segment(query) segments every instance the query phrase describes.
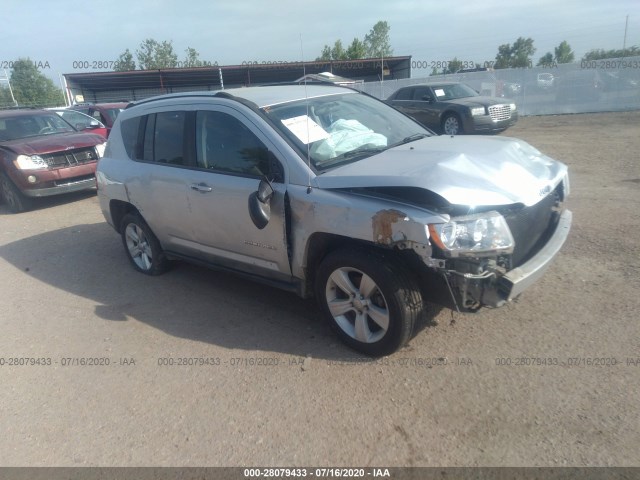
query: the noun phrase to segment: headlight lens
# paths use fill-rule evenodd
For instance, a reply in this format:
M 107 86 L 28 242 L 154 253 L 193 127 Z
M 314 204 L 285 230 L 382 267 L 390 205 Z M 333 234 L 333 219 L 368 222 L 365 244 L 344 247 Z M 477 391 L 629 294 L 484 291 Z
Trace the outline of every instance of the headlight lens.
M 43 169 L 48 167 L 46 162 L 41 156 L 37 155 L 19 155 L 16 159 L 15 163 L 19 169 L 26 170 Z
M 432 239 L 436 245 L 442 249 L 446 255 L 451 257 L 464 256 L 475 256 L 499 253 L 512 253 L 514 245 L 514 240 L 504 217 L 497 212 L 493 211 L 479 214 L 453 218 L 449 222 L 442 224 L 430 224 L 428 228 Z
M 106 141 L 105 143 L 97 145 L 95 147 L 99 158 L 102 158 L 104 155 L 107 143 Z
M 517 108 L 517 107 L 515 103 L 511 103 L 510 105 L 510 109 L 512 112 L 516 110 Z
M 485 108 L 483 107 L 473 107 L 475 108 L 471 108 L 471 114 L 472 116 L 476 116 L 485 115 Z

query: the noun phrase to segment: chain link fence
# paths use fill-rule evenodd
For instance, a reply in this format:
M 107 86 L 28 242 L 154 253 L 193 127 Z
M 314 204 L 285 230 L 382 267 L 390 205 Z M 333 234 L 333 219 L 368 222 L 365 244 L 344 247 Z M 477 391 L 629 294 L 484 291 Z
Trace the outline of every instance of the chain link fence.
M 435 84 L 443 82 L 464 82 L 483 95 L 498 97 L 514 100 L 518 107 L 520 115 L 539 115 L 619 111 L 640 109 L 640 56 L 626 58 L 594 60 L 548 67 L 489 70 L 423 77 L 358 84 L 355 88 L 381 99 L 385 99 L 398 89 L 405 86 L 419 84 Z

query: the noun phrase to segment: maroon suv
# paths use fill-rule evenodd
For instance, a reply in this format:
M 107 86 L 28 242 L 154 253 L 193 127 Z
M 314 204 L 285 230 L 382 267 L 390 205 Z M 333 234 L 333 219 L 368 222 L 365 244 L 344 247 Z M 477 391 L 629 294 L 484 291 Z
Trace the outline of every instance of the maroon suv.
M 33 197 L 41 197 L 82 190 L 95 188 L 95 173 L 97 161 L 103 155 L 106 144 L 103 136 L 79 132 L 53 112 L 34 110 L 0 110 L 0 196 L 13 213 L 21 212 L 29 208 Z

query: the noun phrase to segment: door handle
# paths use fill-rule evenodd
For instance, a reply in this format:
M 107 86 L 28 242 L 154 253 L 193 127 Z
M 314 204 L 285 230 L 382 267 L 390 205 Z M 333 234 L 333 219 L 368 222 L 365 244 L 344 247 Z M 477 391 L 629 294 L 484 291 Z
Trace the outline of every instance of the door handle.
M 200 183 L 198 184 L 191 184 L 190 187 L 193 190 L 197 191 L 201 193 L 207 193 L 212 191 L 212 187 L 210 187 L 204 183 Z

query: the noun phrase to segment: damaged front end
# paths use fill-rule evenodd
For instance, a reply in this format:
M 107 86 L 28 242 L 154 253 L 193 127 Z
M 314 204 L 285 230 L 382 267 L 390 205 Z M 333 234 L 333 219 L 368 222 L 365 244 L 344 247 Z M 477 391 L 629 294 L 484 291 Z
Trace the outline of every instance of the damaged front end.
M 571 211 L 561 209 L 568 186 L 563 182 L 536 204 L 531 206 L 515 205 L 465 216 L 454 216 L 445 224 L 429 225 L 430 239 L 434 247 L 434 256 L 444 258 L 444 265 L 435 269 L 445 278 L 458 309 L 474 310 L 482 306 L 498 307 L 520 294 L 540 277 L 565 242 L 571 225 Z

